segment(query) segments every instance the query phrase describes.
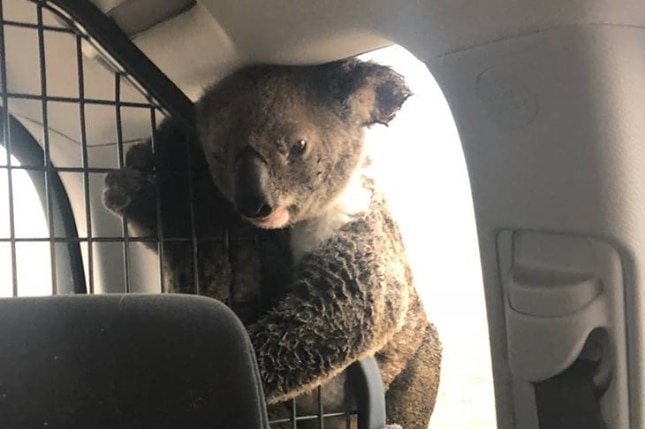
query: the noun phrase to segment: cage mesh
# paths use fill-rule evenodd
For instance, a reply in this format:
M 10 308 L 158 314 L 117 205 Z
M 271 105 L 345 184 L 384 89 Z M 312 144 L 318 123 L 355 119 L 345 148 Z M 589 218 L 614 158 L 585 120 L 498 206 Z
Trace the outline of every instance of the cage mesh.
M 126 219 L 121 220 L 109 213 L 101 203 L 101 191 L 105 174 L 123 167 L 127 148 L 151 136 L 154 149 L 156 126 L 173 111 L 171 105 L 161 103 L 145 89 L 156 83 L 138 81 L 115 58 L 114 52 L 99 43 L 94 29 L 82 26 L 52 1 L 20 0 L 0 0 L 0 91 L 3 155 L 0 159 L 0 184 L 5 183 L 6 201 L 0 201 L 6 225 L 0 225 L 0 257 L 4 257 L 0 282 L 6 286 L 3 295 L 14 296 L 44 293 L 28 289 L 23 273 L 45 271 L 42 264 L 51 266 L 47 294 L 125 292 L 165 292 L 163 258 L 165 245 L 172 240 L 189 243 L 194 263 L 194 293 L 200 292 L 197 264 L 198 241 L 206 238 L 196 236 L 195 227 L 186 237 L 163 237 L 163 228 L 157 227 L 157 236 L 137 236 L 129 232 Z M 352 416 L 348 398 L 343 412 L 325 413 L 320 388 L 318 394 L 318 412 L 313 415 L 298 415 L 294 401 L 285 415 L 274 417 L 272 428 L 297 428 L 350 427 Z M 17 206 L 17 197 L 25 191 L 15 185 L 25 173 L 38 193 L 46 228 L 38 230 L 25 212 Z M 142 243 L 156 243 L 157 253 L 146 250 Z M 46 255 L 45 259 L 37 259 L 37 250 Z M 189 213 L 194 221 L 194 210 L 191 204 Z M 161 222 L 159 204 L 156 218 Z M 193 189 L 187 190 L 191 202 Z

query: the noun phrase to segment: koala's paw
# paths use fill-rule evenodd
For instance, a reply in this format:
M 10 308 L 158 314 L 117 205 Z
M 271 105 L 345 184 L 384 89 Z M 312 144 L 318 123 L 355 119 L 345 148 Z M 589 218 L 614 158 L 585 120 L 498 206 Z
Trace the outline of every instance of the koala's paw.
M 103 198 L 103 202 L 107 208 L 119 214 L 123 214 L 126 209 L 136 197 L 137 194 L 152 184 L 152 177 L 138 170 L 128 167 L 107 173 L 104 181 Z
M 146 142 L 137 144 L 129 148 L 126 155 L 125 163 L 125 167 L 107 174 L 104 181 L 103 198 L 103 202 L 107 208 L 119 214 L 123 214 L 124 212 L 141 191 L 148 189 L 154 184 L 154 155 L 150 143 Z

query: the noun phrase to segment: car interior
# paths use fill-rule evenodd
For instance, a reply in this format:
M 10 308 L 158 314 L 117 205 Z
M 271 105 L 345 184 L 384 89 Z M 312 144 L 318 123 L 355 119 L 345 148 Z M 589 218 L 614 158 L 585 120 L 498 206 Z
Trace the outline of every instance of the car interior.
M 645 4 L 631 0 L 514 1 L 490 0 L 469 3 L 444 0 L 386 2 L 375 0 L 309 2 L 230 0 L 0 0 L 0 92 L 2 133 L 0 153 L 0 281 L 0 349 L 0 426 L 9 428 L 46 427 L 187 427 L 251 428 L 314 421 L 324 428 L 326 418 L 345 416 L 348 429 L 356 413 L 359 429 L 385 428 L 383 392 L 377 368 L 369 358 L 355 363 L 346 390 L 353 389 L 357 403 L 340 415 L 316 414 L 269 421 L 249 340 L 234 314 L 212 299 L 166 295 L 163 263 L 144 243 L 163 245 L 163 237 L 136 236 L 102 205 L 104 175 L 124 166 L 127 149 L 151 136 L 166 117 L 194 128 L 194 104 L 205 88 L 243 66 L 254 64 L 311 65 L 352 57 L 387 61 L 392 55 L 413 61 L 430 79 L 442 111 L 420 102 L 414 121 L 424 124 L 418 136 L 403 119 L 374 139 L 390 147 L 384 157 L 400 164 L 398 173 L 385 164 L 382 173 L 394 199 L 403 193 L 416 203 L 416 224 L 403 228 L 404 235 L 425 237 L 413 258 L 424 270 L 422 295 L 429 317 L 445 314 L 436 324 L 446 337 L 439 401 L 429 428 L 620 429 L 645 427 L 642 400 L 645 377 L 641 280 L 645 269 L 645 128 L 638 105 L 645 101 Z M 462 206 L 451 200 L 456 185 L 453 176 L 430 176 L 445 160 L 426 160 L 428 147 L 451 145 L 459 159 L 454 169 L 463 169 Z M 480 362 L 480 384 L 456 383 L 468 361 Z M 173 362 L 167 384 L 150 375 L 163 366 L 161 362 Z M 452 349 L 453 336 L 472 348 Z M 464 418 L 473 406 L 483 411 L 475 417 Z M 219 406 L 196 407 L 195 400 Z M 407 177 L 408 183 L 392 181 L 395 176 Z

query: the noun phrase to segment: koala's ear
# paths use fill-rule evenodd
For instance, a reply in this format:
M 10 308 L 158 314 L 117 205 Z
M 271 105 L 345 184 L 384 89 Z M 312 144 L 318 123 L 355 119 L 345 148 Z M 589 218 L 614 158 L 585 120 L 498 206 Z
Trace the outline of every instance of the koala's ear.
M 357 120 L 364 125 L 369 125 L 378 123 L 387 125 L 394 117 L 408 97 L 412 95 L 405 82 L 404 78 L 389 67 L 371 62 L 365 62 L 354 59 L 348 59 L 323 65 L 323 79 L 326 83 L 326 89 L 336 101 L 340 103 L 342 116 Z

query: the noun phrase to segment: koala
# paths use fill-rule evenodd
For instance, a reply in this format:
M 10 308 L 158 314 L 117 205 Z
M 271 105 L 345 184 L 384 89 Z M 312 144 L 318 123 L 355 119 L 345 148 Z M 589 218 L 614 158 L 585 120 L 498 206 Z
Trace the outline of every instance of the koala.
M 196 105 L 198 137 L 216 187 L 241 217 L 260 230 L 288 230 L 293 269 L 286 293 L 254 323 L 248 326 L 269 405 L 300 396 L 305 407 L 312 406 L 311 390 L 322 385 L 333 393 L 325 400 L 333 403 L 345 370 L 352 362 L 371 355 L 376 357 L 387 393 L 387 420 L 408 429 L 427 428 L 438 388 L 442 347 L 435 327 L 428 321 L 416 290 L 400 233 L 381 194 L 367 174 L 368 159 L 364 140 L 365 128 L 375 124 L 388 124 L 411 94 L 402 77 L 386 66 L 349 59 L 320 65 L 302 66 L 254 65 L 238 70 L 207 89 Z
M 441 346 L 435 327 L 428 322 L 414 286 L 399 231 L 373 181 L 365 173 L 364 129 L 373 124 L 388 124 L 410 94 L 401 76 L 384 66 L 348 60 L 315 66 L 251 66 L 239 70 L 208 89 L 197 104 L 197 137 L 170 118 L 162 123 L 152 139 L 129 148 L 124 168 L 107 174 L 103 196 L 104 204 L 117 215 L 125 218 L 132 235 L 163 239 L 160 247 L 154 239 L 143 243 L 161 255 L 166 287 L 170 292 L 200 293 L 228 303 L 247 326 L 255 351 L 272 417 L 289 417 L 284 401 L 296 398 L 297 415 L 318 413 L 317 387 L 321 386 L 325 412 L 344 411 L 344 370 L 354 361 L 372 355 L 376 357 L 387 393 L 387 421 L 412 429 L 427 428 L 439 384 Z M 325 419 L 325 428 L 345 428 L 345 417 Z M 298 428 L 318 427 L 317 422 L 300 421 Z

